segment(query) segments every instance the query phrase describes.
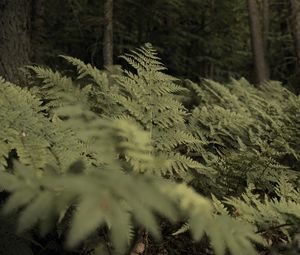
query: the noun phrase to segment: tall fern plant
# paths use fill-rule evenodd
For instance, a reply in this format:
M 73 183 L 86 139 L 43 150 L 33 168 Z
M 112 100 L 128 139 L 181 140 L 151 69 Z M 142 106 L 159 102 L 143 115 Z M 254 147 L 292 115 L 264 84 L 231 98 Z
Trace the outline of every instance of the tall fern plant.
M 91 87 L 88 93 L 90 100 L 89 102 L 94 109 L 100 109 L 99 114 L 104 117 L 126 119 L 130 119 L 137 123 L 142 129 L 149 132 L 151 143 L 153 147 L 153 153 L 159 160 L 155 167 L 151 169 L 138 162 L 127 159 L 133 169 L 140 171 L 148 171 L 173 178 L 182 178 L 186 179 L 190 178 L 193 172 L 212 177 L 214 171 L 189 157 L 188 153 L 195 150 L 201 150 L 202 146 L 202 142 L 191 134 L 188 130 L 186 124 L 187 110 L 178 99 L 177 95 L 187 90 L 176 83 L 177 79 L 164 73 L 166 69 L 157 55 L 156 51 L 151 44 L 145 44 L 144 46 L 121 57 L 130 65 L 133 71 L 128 70 L 109 72 L 103 72 L 77 59 L 69 57 L 64 57 L 68 62 L 75 66 L 78 72 L 78 77 L 82 82 L 85 88 Z
M 212 175 L 213 171 L 186 155 L 191 151 L 202 146 L 201 141 L 193 136 L 188 130 L 186 124 L 187 110 L 177 98 L 176 95 L 183 92 L 185 89 L 176 83 L 177 79 L 164 73 L 166 69 L 151 44 L 147 44 L 137 50 L 121 56 L 135 71 L 124 70 L 123 74 L 114 76 L 115 79 L 120 88 L 120 93 L 115 96 L 115 100 L 119 103 L 124 110 L 123 114 L 118 116 L 118 118 L 128 118 L 133 119 L 145 130 L 149 132 L 154 150 L 153 152 L 163 163 L 151 171 L 158 171 L 163 175 L 173 177 L 181 177 L 185 178 L 192 172 L 189 170 L 195 170 L 200 173 L 208 176 Z

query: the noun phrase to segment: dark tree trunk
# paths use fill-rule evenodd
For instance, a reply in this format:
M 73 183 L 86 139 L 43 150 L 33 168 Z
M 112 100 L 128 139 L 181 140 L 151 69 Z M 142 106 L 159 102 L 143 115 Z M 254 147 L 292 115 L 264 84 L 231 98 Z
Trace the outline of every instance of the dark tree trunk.
M 30 28 L 30 18 L 31 0 L 1 0 L 0 3 L 0 75 L 12 82 L 19 84 L 20 86 L 24 86 L 26 83 L 25 74 L 18 68 L 30 63 L 30 38 L 29 34 Z
M 292 33 L 294 38 L 295 44 L 296 53 L 298 65 L 298 68 L 300 68 L 300 1 L 298 0 L 290 0 L 290 6 L 292 18 Z
M 33 56 L 33 61 L 40 64 L 43 62 L 43 58 L 44 54 L 43 48 L 45 41 L 45 26 L 44 22 L 45 22 L 44 18 L 45 14 L 45 0 L 33 0 L 32 27 L 32 32 Z
M 270 11 L 269 0 L 263 0 L 263 14 L 262 12 L 263 18 L 263 31 L 264 45 L 266 57 L 268 54 L 267 55 L 268 43 L 268 38 L 270 22 Z
M 113 0 L 106 0 L 104 6 L 104 32 L 103 51 L 103 60 L 104 66 L 109 66 L 113 65 Z
M 260 20 L 260 14 L 258 6 L 256 0 L 248 0 L 248 7 L 250 27 L 251 33 L 252 51 L 254 59 L 255 70 L 256 74 L 257 83 L 260 84 L 267 80 L 269 80 L 269 69 L 266 58 L 263 33 L 262 28 L 262 26 Z

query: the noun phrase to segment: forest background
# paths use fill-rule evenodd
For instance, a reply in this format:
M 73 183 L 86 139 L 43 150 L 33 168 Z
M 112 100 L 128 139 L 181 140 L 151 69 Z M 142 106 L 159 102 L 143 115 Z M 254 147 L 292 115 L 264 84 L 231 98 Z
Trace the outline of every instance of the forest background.
M 64 1 L 56 0 L 47 1 L 43 0 L 2 0 L 0 6 L 0 74 L 12 81 L 18 79 L 14 71 L 16 66 L 21 66 L 25 64 L 43 64 L 53 67 L 59 67 L 57 56 L 61 54 L 74 56 L 101 68 L 105 65 L 116 64 L 123 64 L 118 56 L 147 42 L 151 42 L 155 46 L 171 74 L 180 77 L 187 77 L 195 81 L 207 78 L 222 82 L 227 81 L 229 77 L 239 78 L 244 77 L 250 81 L 258 83 L 265 79 L 280 80 L 294 91 L 299 92 L 299 72 L 298 64 L 300 56 L 300 25 L 299 2 L 295 0 L 262 0 L 258 1 L 222 0 L 140 0 L 136 1 L 130 0 L 115 1 L 111 0 L 68 0 Z

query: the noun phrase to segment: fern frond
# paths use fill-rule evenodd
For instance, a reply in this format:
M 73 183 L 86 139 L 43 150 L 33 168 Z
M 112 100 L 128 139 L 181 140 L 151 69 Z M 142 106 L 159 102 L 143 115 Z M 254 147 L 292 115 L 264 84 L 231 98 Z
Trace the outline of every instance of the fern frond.
M 282 180 L 278 183 L 277 190 L 279 198 L 274 198 L 266 196 L 262 198 L 258 195 L 254 193 L 254 187 L 250 185 L 247 189 L 245 193 L 242 194 L 241 198 L 229 198 L 225 200 L 225 204 L 229 205 L 234 207 L 237 213 L 237 218 L 244 221 L 253 223 L 258 226 L 260 232 L 268 231 L 270 229 L 275 228 L 279 231 L 281 231 L 283 235 L 288 235 L 289 231 L 297 226 L 295 219 L 299 222 L 300 217 L 299 210 L 300 206 L 299 201 L 299 191 L 295 190 L 290 184 Z
M 48 101 L 48 108 L 56 108 L 64 105 L 77 103 L 78 102 L 83 102 L 87 101 L 86 96 L 83 92 L 79 87 L 79 86 L 74 83 L 71 78 L 62 75 L 56 71 L 50 70 L 52 69 L 33 66 L 30 66 L 27 68 L 34 72 L 36 77 L 41 80 L 42 84 L 39 88 L 39 92 L 44 99 Z
M 163 175 L 188 176 L 193 168 L 201 169 L 201 174 L 208 175 L 212 174 L 209 168 L 204 169 L 201 164 L 184 155 L 184 152 L 179 152 L 179 145 L 184 145 L 186 151 L 193 151 L 200 146 L 201 142 L 192 135 L 186 128 L 187 109 L 181 104 L 176 97 L 176 93 L 180 93 L 186 90 L 186 89 L 176 84 L 175 78 L 162 72 L 165 68 L 158 57 L 154 48 L 150 45 L 146 45 L 139 50 L 123 55 L 123 59 L 136 70 L 136 74 L 125 70 L 123 75 L 114 76 L 120 87 L 121 94 L 116 96 L 116 100 L 123 108 L 125 112 L 143 126 L 144 129 L 150 132 L 152 146 L 154 147 L 153 155 L 159 155 L 164 163 L 159 169 Z M 172 152 L 177 150 L 177 154 Z
M 213 207 L 204 200 L 201 200 L 192 194 L 192 190 L 186 190 L 186 186 L 178 186 L 174 193 L 179 195 L 184 194 L 182 198 L 182 207 L 188 209 L 190 217 L 189 223 L 184 225 L 176 234 L 179 234 L 187 230 L 191 231 L 195 240 L 200 240 L 205 233 L 210 238 L 211 244 L 216 254 L 220 255 L 225 254 L 227 248 L 233 255 L 246 254 L 258 254 L 249 241 L 249 239 L 258 243 L 263 243 L 262 239 L 258 235 L 254 233 L 255 228 L 249 224 L 241 223 L 228 216 L 221 215 L 219 216 L 212 216 Z M 195 204 L 195 207 L 191 206 Z

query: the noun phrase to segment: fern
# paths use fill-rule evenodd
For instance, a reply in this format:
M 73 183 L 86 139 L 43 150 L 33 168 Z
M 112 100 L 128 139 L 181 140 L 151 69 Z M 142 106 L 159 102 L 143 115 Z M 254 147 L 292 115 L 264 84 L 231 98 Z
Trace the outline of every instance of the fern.
M 192 232 L 197 233 L 206 230 L 219 228 L 225 222 L 212 220 L 212 207 L 209 200 L 205 199 L 183 184 L 177 185 L 149 175 L 141 176 L 134 176 L 123 174 L 124 161 L 115 156 L 123 155 L 134 160 L 144 160 L 146 165 L 154 162 L 149 143 L 148 136 L 144 136 L 143 132 L 135 129 L 132 122 L 129 127 L 128 120 L 117 120 L 111 121 L 103 120 L 84 109 L 79 116 L 74 108 L 71 112 L 69 106 L 58 111 L 59 116 L 69 116 L 66 126 L 76 123 L 83 128 L 74 130 L 83 141 L 93 136 L 93 149 L 101 155 L 101 167 L 84 166 L 80 161 L 70 166 L 68 172 L 62 175 L 53 173 L 48 167 L 41 173 L 30 167 L 24 167 L 16 162 L 13 174 L 5 172 L 1 173 L 0 184 L 2 188 L 12 193 L 3 210 L 7 213 L 21 210 L 18 230 L 22 232 L 29 229 L 39 223 L 41 234 L 47 233 L 49 229 L 59 218 L 63 218 L 68 208 L 75 206 L 67 241 L 69 246 L 73 247 L 88 237 L 105 223 L 109 227 L 116 254 L 125 251 L 131 236 L 134 221 L 143 226 L 154 236 L 159 237 L 158 227 L 155 217 L 156 212 L 173 221 L 185 216 L 195 222 L 207 220 L 206 225 L 193 225 Z M 222 255 L 227 243 L 220 243 L 212 237 L 216 234 L 211 234 L 217 253 Z M 243 240 L 250 245 L 249 239 L 252 234 L 248 231 Z M 226 227 L 235 227 L 235 222 L 227 223 Z M 197 241 L 202 236 L 195 236 Z M 87 123 L 86 117 L 90 118 Z
M 248 233 L 247 229 L 242 230 L 246 225 L 250 223 L 249 227 L 257 226 L 253 231 L 261 235 L 262 240 L 256 235 L 247 236 L 267 247 L 273 237 L 274 240 L 280 233 L 282 239 L 283 235 L 289 241 L 291 234 L 298 231 L 300 220 L 300 198 L 300 194 L 298 190 L 294 188 L 292 184 L 287 181 L 287 178 L 281 178 L 278 182 L 276 188 L 276 197 L 261 196 L 255 193 L 255 187 L 251 183 L 240 197 L 225 198 L 223 202 L 212 195 L 212 199 L 216 216 L 212 217 L 215 223 L 220 220 L 220 228 L 218 228 L 218 234 L 214 233 L 214 228 L 210 229 L 211 226 L 206 226 L 206 234 L 211 238 L 213 247 L 217 254 L 222 254 L 222 248 L 218 247 L 219 244 L 217 240 L 214 240 L 223 229 L 224 229 L 228 236 L 222 242 L 228 242 L 227 245 L 232 254 L 245 254 L 249 249 L 242 244 L 232 243 L 232 239 L 236 239 L 232 235 L 244 236 Z M 197 232 L 199 229 L 199 222 L 190 222 L 185 224 L 172 235 L 178 235 L 190 230 L 198 224 Z M 240 226 L 236 229 L 226 228 L 226 221 L 234 221 L 229 215 L 233 215 L 236 219 L 235 220 L 240 222 Z M 208 224 L 205 220 L 202 224 Z M 205 231 L 201 232 L 201 236 Z
M 237 192 L 242 193 L 248 182 L 253 182 L 264 191 L 271 192 L 274 188 L 273 183 L 283 174 L 288 175 L 291 182 L 299 177 L 297 170 L 297 160 L 299 152 L 299 141 L 297 140 L 299 127 L 298 121 L 295 117 L 296 109 L 299 104 L 299 98 L 286 90 L 280 84 L 273 82 L 265 84 L 259 89 L 253 87 L 242 78 L 240 81 L 234 80 L 229 84 L 225 86 L 213 81 L 207 80 L 199 85 L 189 82 L 188 87 L 197 94 L 197 103 L 189 118 L 189 128 L 194 136 L 202 141 L 203 148 L 195 149 L 199 158 L 204 160 L 207 166 L 211 166 L 217 170 L 217 182 L 211 183 L 211 192 L 221 194 L 232 194 Z M 285 95 L 286 101 L 281 95 Z
M 148 132 L 143 130 L 131 118 L 104 119 L 90 110 L 88 105 L 78 104 L 71 104 L 56 108 L 52 108 L 52 115 L 50 120 L 42 114 L 38 103 L 28 91 L 19 89 L 13 85 L 5 83 L 2 87 L 7 89 L 3 95 L 8 95 L 11 88 L 16 93 L 15 98 L 21 98 L 16 103 L 15 108 L 19 116 L 25 108 L 16 108 L 24 105 L 24 92 L 30 99 L 38 104 L 31 108 L 31 115 L 26 122 L 31 123 L 36 119 L 44 124 L 42 137 L 49 138 L 49 146 L 44 149 L 52 156 L 45 163 L 38 167 L 32 163 L 25 160 L 14 161 L 12 170 L 0 173 L 0 187 L 11 194 L 4 207 L 4 212 L 8 214 L 15 212 L 19 213 L 18 230 L 21 233 L 39 225 L 41 235 L 45 235 L 63 221 L 68 221 L 67 243 L 71 248 L 88 238 L 100 228 L 106 225 L 109 230 L 115 253 L 124 253 L 129 243 L 134 228 L 136 224 L 145 228 L 155 237 L 160 236 L 156 215 L 158 214 L 168 219 L 172 222 L 185 218 L 195 223 L 191 229 L 196 241 L 200 239 L 203 231 L 208 232 L 217 254 L 223 254 L 229 242 L 222 242 L 225 232 L 218 236 L 213 230 L 224 226 L 232 228 L 239 228 L 234 221 L 214 220 L 211 202 L 184 184 L 177 184 L 149 174 L 142 175 L 138 174 L 144 171 L 148 172 L 168 160 L 153 152 L 153 144 Z M 66 156 L 70 162 L 68 169 L 62 169 L 62 165 L 57 162 L 58 158 L 54 156 L 54 147 L 65 148 L 69 145 L 69 133 L 76 143 L 81 144 L 81 151 L 76 159 L 66 153 L 61 157 Z M 244 244 L 253 255 L 251 241 L 254 234 L 249 228 L 242 238 Z M 174 152 L 172 161 L 183 161 L 192 168 L 194 161 Z M 180 172 L 183 165 L 170 166 Z M 66 141 L 60 139 L 65 133 L 67 137 Z M 5 112 L 1 112 L 5 119 L 9 119 Z M 230 241 L 234 242 L 237 237 L 233 235 Z M 193 137 L 189 136 L 190 141 L 194 142 Z M 205 224 L 198 224 L 205 220 Z M 68 220 L 71 212 L 71 221 Z M 78 154 L 76 149 L 74 155 Z M 36 109 L 36 114 L 32 109 Z
M 21 160 L 25 163 L 34 165 L 38 167 L 42 166 L 47 160 L 48 153 L 47 148 L 50 146 L 47 140 L 43 138 L 41 129 L 34 132 L 35 128 L 39 128 L 44 125 L 39 113 L 42 110 L 41 103 L 33 97 L 26 91 L 22 91 L 17 87 L 4 81 L 1 77 L 0 84 L 0 92 L 1 101 L 0 99 L 1 115 L 1 121 L 2 127 L 0 132 L 1 148 L 1 164 L 2 170 L 6 163 L 5 157 L 6 159 L 9 153 L 14 149 L 16 150 Z M 17 105 L 15 104 L 16 100 L 21 102 Z M 29 135 L 31 139 L 27 139 L 28 135 Z M 31 122 L 27 123 L 30 118 Z M 39 151 L 40 155 L 36 156 Z
M 51 121 L 42 114 L 46 107 L 41 106 L 41 101 L 26 90 L 23 90 L 1 79 L 0 82 L 0 103 L 1 111 L 0 113 L 2 128 L 0 132 L 0 142 L 1 168 L 7 167 L 7 160 L 14 149 L 18 157 L 23 164 L 30 165 L 36 169 L 41 169 L 48 164 L 55 166 L 60 166 L 62 170 L 69 166 L 72 161 L 80 158 L 83 152 L 81 144 L 72 131 L 63 127 L 60 121 L 54 119 Z
M 186 130 L 186 123 L 187 111 L 181 103 L 176 98 L 175 94 L 184 91 L 184 88 L 176 84 L 176 79 L 162 72 L 166 69 L 161 63 L 154 48 L 149 44 L 146 45 L 121 57 L 136 70 L 136 73 L 128 71 L 124 71 L 124 75 L 119 75 L 115 77 L 121 92 L 116 98 L 117 102 L 124 108 L 125 113 L 131 117 L 145 129 L 150 132 L 151 139 L 154 150 L 154 154 L 164 159 L 166 163 L 160 166 L 161 173 L 166 176 L 179 176 L 186 179 L 186 174 L 190 175 L 190 170 L 194 169 L 204 175 L 212 176 L 212 171 L 182 152 L 193 151 L 195 147 L 201 147 L 201 141 L 197 139 L 190 133 Z
M 35 73 L 35 77 L 39 79 L 41 83 L 38 89 L 38 95 L 43 98 L 46 102 L 49 110 L 68 104 L 73 104 L 77 102 L 83 102 L 87 101 L 86 95 L 85 91 L 80 89 L 79 85 L 74 84 L 71 78 L 62 75 L 56 71 L 55 72 L 48 68 L 44 68 L 32 66 L 27 68 Z
M 226 85 L 207 80 L 200 85 L 188 81 L 187 88 L 195 95 L 194 102 L 184 101 L 194 107 L 189 111 L 180 100 L 189 92 L 176 78 L 164 73 L 165 68 L 150 43 L 121 57 L 132 67 L 132 71 L 124 70 L 101 71 L 77 59 L 63 56 L 70 64 L 76 67 L 77 74 L 72 78 L 47 68 L 28 67 L 35 75 L 36 86 L 27 91 L 0 79 L 0 115 L 2 127 L 0 134 L 0 188 L 11 193 L 3 209 L 6 214 L 14 212 L 19 216 L 18 232 L 26 232 L 38 225 L 42 236 L 54 230 L 60 235 L 65 235 L 68 246 L 74 248 L 93 236 L 100 237 L 103 229 L 108 230 L 115 253 L 125 253 L 137 226 L 144 228 L 154 237 L 160 238 L 158 215 L 172 223 L 183 220 L 187 222 L 175 235 L 190 230 L 194 240 L 198 241 L 205 235 L 210 239 L 212 247 L 216 254 L 257 254 L 253 243 L 265 245 L 266 233 L 270 232 L 274 235 L 279 232 L 288 240 L 299 225 L 299 191 L 294 188 L 299 177 L 297 170 L 299 154 L 299 98 L 286 90 L 280 84 L 273 82 L 267 83 L 258 90 L 243 79 Z M 211 201 L 198 193 L 215 193 Z M 222 196 L 236 195 L 224 200 Z M 197 192 L 186 184 L 195 186 Z
M 276 230 L 281 232 L 281 234 L 289 238 L 291 233 L 297 229 L 299 225 L 300 220 L 299 207 L 300 209 L 299 191 L 292 186 L 287 180 L 286 178 L 280 178 L 276 187 L 276 197 L 270 197 L 266 196 L 262 197 L 258 194 L 255 193 L 253 185 L 249 185 L 246 191 L 242 194 L 241 198 L 233 197 L 225 199 L 223 204 L 214 197 L 216 208 L 225 208 L 224 205 L 233 207 L 236 216 L 239 220 L 251 223 L 256 225 L 259 233 L 265 234 L 269 231 Z M 220 209 L 217 211 L 223 213 Z M 224 212 L 227 214 L 227 210 Z
M 153 153 L 162 159 L 160 166 L 156 165 L 160 170 L 148 169 L 152 172 L 159 172 L 165 176 L 187 178 L 192 174 L 191 170 L 195 170 L 202 174 L 212 177 L 213 172 L 211 168 L 207 168 L 199 162 L 195 161 L 192 157 L 188 156 L 186 152 L 202 148 L 202 142 L 191 134 L 186 128 L 187 109 L 181 103 L 177 98 L 177 94 L 187 90 L 176 83 L 177 79 L 162 72 L 166 69 L 160 61 L 155 49 L 148 43 L 144 46 L 121 57 L 136 70 L 136 73 L 125 70 L 108 73 L 99 70 L 92 66 L 74 58 L 63 56 L 63 58 L 76 67 L 78 74 L 77 79 L 89 99 L 88 106 L 96 113 L 104 117 L 113 118 L 129 118 L 136 122 L 145 130 L 150 131 L 151 142 L 154 149 Z M 45 75 L 39 70 L 35 72 L 47 85 L 51 79 L 51 86 L 55 83 L 50 74 Z M 68 78 L 71 87 L 72 81 Z M 75 88 L 77 83 L 73 81 Z M 53 93 L 51 87 L 49 93 Z
M 116 102 L 113 97 L 119 93 L 119 89 L 114 82 L 112 74 L 122 72 L 116 68 L 110 72 L 101 71 L 94 67 L 93 68 L 90 64 L 86 64 L 78 59 L 67 56 L 61 56 L 76 68 L 78 76 L 77 77 L 77 81 L 83 81 L 80 83 L 87 91 L 87 95 L 89 100 L 89 104 L 93 111 L 106 116 L 114 116 L 121 109 L 116 104 Z

